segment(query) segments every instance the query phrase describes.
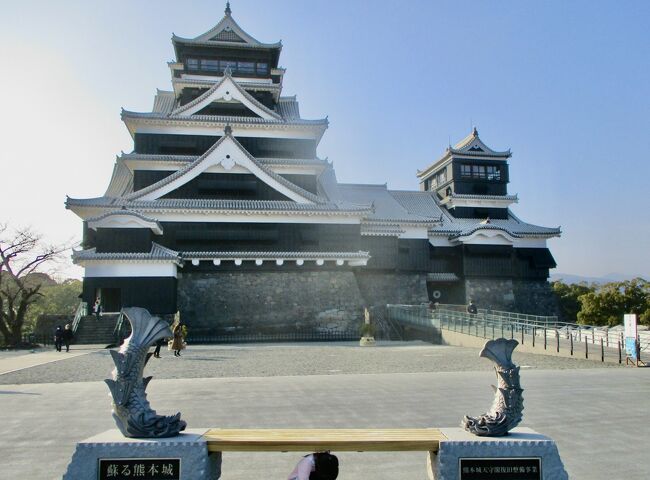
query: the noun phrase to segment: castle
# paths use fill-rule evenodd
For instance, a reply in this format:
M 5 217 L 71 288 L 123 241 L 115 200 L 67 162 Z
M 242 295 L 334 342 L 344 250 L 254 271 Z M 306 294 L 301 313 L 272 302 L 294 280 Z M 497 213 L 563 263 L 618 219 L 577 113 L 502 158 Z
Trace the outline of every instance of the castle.
M 160 315 L 178 311 L 195 331 L 286 331 L 333 323 L 343 328 L 359 319 L 364 306 L 392 303 L 418 304 L 423 302 L 466 303 L 471 297 L 478 306 L 538 314 L 552 314 L 554 306 L 547 278 L 555 263 L 545 241 L 560 234 L 560 230 L 525 223 L 508 209 L 519 197 L 507 193 L 510 151 L 496 151 L 484 144 L 476 129 L 418 174 L 419 191 L 390 190 L 384 185 L 338 183 L 332 163 L 317 157 L 317 147 L 328 126 L 328 119 L 302 119 L 296 97 L 283 95 L 284 68 L 278 67 L 282 43 L 261 43 L 237 24 L 228 5 L 219 24 L 195 38 L 172 37 L 176 60 L 170 63 L 172 90 L 157 91 L 151 112 L 122 111 L 122 118 L 134 141 L 133 151 L 118 156 L 108 188 L 102 197 L 83 199 L 67 198 L 66 207 L 83 220 L 83 249 L 73 253 L 73 261 L 84 268 L 82 300 L 91 305 L 99 297 L 106 313 L 138 305 Z

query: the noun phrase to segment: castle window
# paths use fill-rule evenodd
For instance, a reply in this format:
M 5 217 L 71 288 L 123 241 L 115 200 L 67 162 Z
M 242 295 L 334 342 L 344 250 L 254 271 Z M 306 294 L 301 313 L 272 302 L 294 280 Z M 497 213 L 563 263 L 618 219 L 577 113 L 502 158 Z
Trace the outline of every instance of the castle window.
M 501 172 L 499 167 L 497 166 L 488 166 L 486 167 L 487 175 L 487 179 L 490 180 L 495 180 L 497 181 L 501 179 Z
M 479 179 L 491 181 L 501 181 L 501 167 L 497 165 L 488 165 L 488 166 L 472 164 L 461 164 L 460 169 L 461 177 Z
M 233 74 L 248 75 L 268 75 L 269 69 L 269 64 L 265 62 L 255 63 L 257 62 L 208 59 L 187 58 L 186 65 L 187 70 L 194 71 L 219 72 L 220 73 L 224 72 L 226 68 L 230 68 Z
M 481 165 L 472 165 L 472 177 L 474 178 L 485 179 L 486 175 L 485 166 Z
M 237 68 L 240 74 L 241 73 L 247 73 L 254 74 L 255 72 L 255 63 L 253 62 L 238 62 L 237 64 Z

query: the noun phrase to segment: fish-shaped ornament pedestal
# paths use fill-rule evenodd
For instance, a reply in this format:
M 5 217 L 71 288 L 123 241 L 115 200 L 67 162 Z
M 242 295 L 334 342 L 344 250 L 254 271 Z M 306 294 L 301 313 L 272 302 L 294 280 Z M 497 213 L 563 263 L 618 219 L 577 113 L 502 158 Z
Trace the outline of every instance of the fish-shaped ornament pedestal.
M 494 387 L 495 397 L 489 412 L 477 417 L 465 416 L 461 425 L 466 430 L 478 436 L 504 436 L 522 421 L 523 402 L 522 389 L 520 385 L 519 367 L 512 363 L 511 355 L 518 344 L 517 340 L 501 338 L 487 341 L 478 356 L 492 360 L 495 364 L 495 369 L 498 381 L 498 386 Z
M 123 308 L 122 313 L 130 322 L 132 334 L 125 340 L 118 353 L 112 349 L 110 352 L 116 367 L 113 371 L 113 379 L 104 380 L 110 389 L 113 400 L 113 416 L 119 429 L 124 436 L 134 438 L 162 438 L 175 436 L 186 428 L 186 422 L 180 419 L 180 412 L 172 416 L 157 415 L 148 402 L 145 390 L 152 377 L 143 378 L 143 370 L 150 357 L 149 347 L 160 339 L 172 337 L 172 333 L 167 322 L 152 315 L 144 308 Z

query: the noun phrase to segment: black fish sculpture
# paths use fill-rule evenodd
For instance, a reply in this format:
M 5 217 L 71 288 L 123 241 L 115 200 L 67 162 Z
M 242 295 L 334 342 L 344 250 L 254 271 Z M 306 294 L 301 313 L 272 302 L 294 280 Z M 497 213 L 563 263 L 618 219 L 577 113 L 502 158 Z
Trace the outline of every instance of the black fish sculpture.
M 172 416 L 157 415 L 148 402 L 145 390 L 152 377 L 143 378 L 143 370 L 152 354 L 148 352 L 150 346 L 160 339 L 171 337 L 172 333 L 167 322 L 150 314 L 146 309 L 133 307 L 123 309 L 122 313 L 130 322 L 132 334 L 125 340 L 118 353 L 112 349 L 110 352 L 114 362 L 113 379 L 104 380 L 110 389 L 112 397 L 113 416 L 119 429 L 125 437 L 138 438 L 162 438 L 175 436 L 186 428 L 186 422 L 180 419 L 180 412 Z
M 518 343 L 515 339 L 501 338 L 487 341 L 479 355 L 494 361 L 498 383 L 498 387 L 492 386 L 495 392 L 495 397 L 489 412 L 477 417 L 465 416 L 461 425 L 466 430 L 478 436 L 502 436 L 507 435 L 509 431 L 521 422 L 523 409 L 523 390 L 520 385 L 519 367 L 512 363 L 511 356 Z

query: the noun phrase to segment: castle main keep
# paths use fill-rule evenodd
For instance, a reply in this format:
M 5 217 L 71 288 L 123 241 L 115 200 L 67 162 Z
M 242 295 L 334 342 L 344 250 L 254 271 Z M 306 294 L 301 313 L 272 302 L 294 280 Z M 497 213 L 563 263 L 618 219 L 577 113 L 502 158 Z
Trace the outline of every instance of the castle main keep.
M 122 110 L 122 119 L 134 141 L 133 151 L 118 156 L 107 190 L 101 197 L 85 199 L 67 198 L 66 207 L 83 220 L 83 248 L 72 255 L 75 263 L 84 267 L 83 300 L 91 305 L 99 296 L 105 312 L 119 311 L 124 306 L 140 306 L 160 315 L 178 311 L 193 330 L 216 333 L 237 330 L 271 332 L 335 324 L 344 329 L 358 322 L 364 306 L 420 302 L 466 303 L 470 297 L 481 307 L 537 314 L 554 314 L 554 302 L 547 279 L 555 263 L 545 241 L 560 234 L 560 230 L 525 223 L 509 209 L 519 198 L 508 193 L 510 151 L 496 151 L 484 143 L 476 129 L 417 174 L 419 190 L 391 190 L 385 185 L 339 183 L 332 164 L 316 155 L 318 145 L 328 126 L 328 119 L 302 119 L 297 97 L 283 95 L 284 68 L 279 66 L 282 43 L 262 43 L 241 29 L 228 6 L 219 24 L 195 38 L 172 37 L 176 60 L 170 63 L 171 89 L 156 92 L 151 113 Z

